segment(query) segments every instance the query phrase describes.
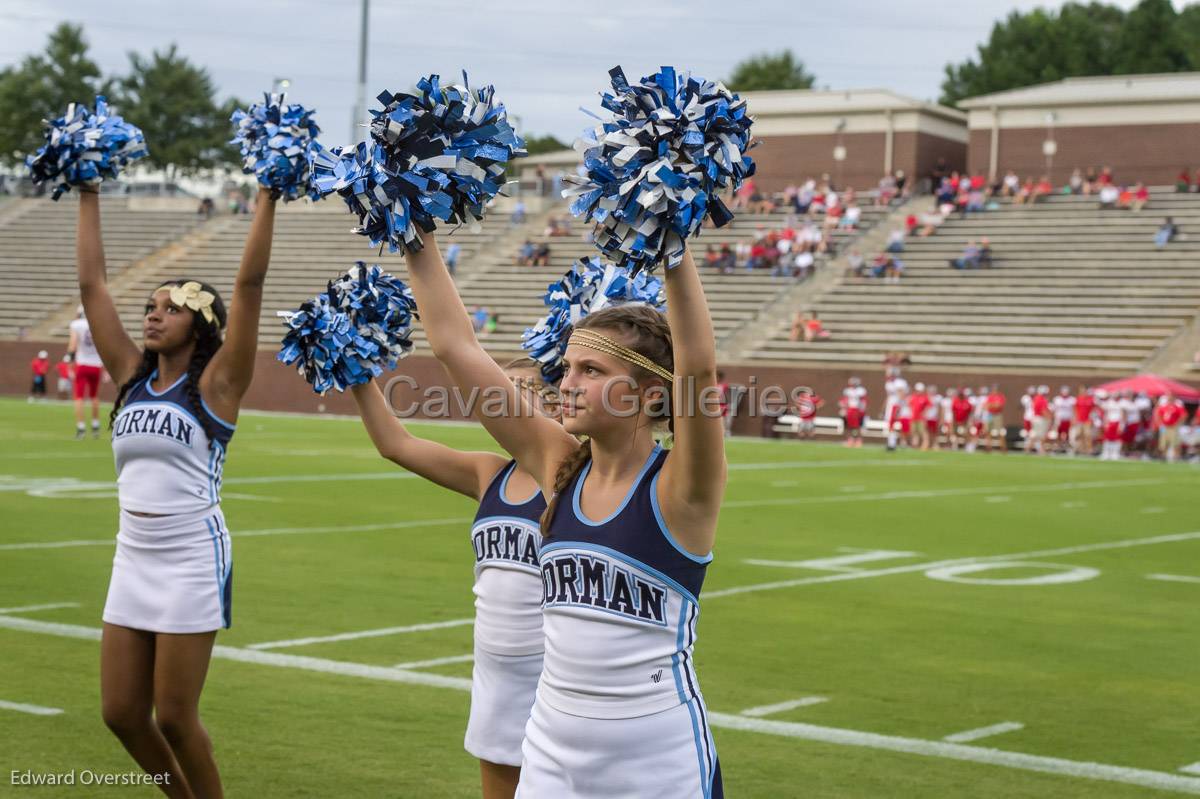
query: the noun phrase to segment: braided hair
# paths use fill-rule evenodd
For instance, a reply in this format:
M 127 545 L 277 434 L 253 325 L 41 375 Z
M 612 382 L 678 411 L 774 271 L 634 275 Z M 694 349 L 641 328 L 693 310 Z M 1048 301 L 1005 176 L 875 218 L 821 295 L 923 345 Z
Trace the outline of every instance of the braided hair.
M 204 430 L 211 450 L 219 432 L 209 415 L 203 409 L 199 383 L 204 370 L 223 342 L 223 332 L 227 319 L 227 313 L 223 301 L 214 287 L 203 281 L 193 281 L 200 284 L 201 288 L 215 296 L 211 307 L 215 316 L 215 323 L 209 323 L 200 312 L 193 315 L 192 331 L 194 338 L 194 349 L 188 365 L 185 386 L 186 395 L 193 414 Z M 158 366 L 158 353 L 143 350 L 141 362 L 133 375 L 120 388 L 110 416 L 110 428 L 113 426 L 129 390 L 153 373 Z M 181 286 L 193 279 L 187 278 L 163 282 L 155 290 L 171 286 Z
M 649 305 L 628 304 L 599 310 L 579 321 L 573 329 L 592 329 L 610 334 L 623 344 L 673 373 L 674 369 L 673 347 L 670 328 L 663 314 Z M 549 537 L 549 528 L 562 495 L 591 458 L 591 440 L 587 439 L 574 451 L 563 459 L 556 472 L 552 496 L 540 519 L 542 537 Z M 673 432 L 671 384 L 664 385 L 665 399 L 652 415 L 653 419 L 666 419 L 668 430 Z M 629 362 L 628 366 L 634 379 L 639 382 L 657 376 L 638 365 Z

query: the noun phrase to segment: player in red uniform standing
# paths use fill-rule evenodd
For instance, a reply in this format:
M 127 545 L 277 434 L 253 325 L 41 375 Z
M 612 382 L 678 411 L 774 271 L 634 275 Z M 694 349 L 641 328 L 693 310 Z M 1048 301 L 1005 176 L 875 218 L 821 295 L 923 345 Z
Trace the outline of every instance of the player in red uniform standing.
M 1074 418 L 1070 433 L 1070 441 L 1073 452 L 1078 455 L 1092 455 L 1094 451 L 1094 437 L 1096 406 L 1096 398 L 1092 391 L 1081 385 L 1075 397 Z
M 956 448 L 961 444 L 966 442 L 969 432 L 970 419 L 973 408 L 970 398 L 965 391 L 952 391 L 951 411 L 952 417 L 951 440 L 951 447 Z
M 998 385 L 993 385 L 985 400 L 985 411 L 986 443 L 987 451 L 992 451 L 993 447 L 997 447 L 1003 452 L 1007 450 L 1007 430 L 1004 417 L 1004 411 L 1006 404 L 1006 397 L 1000 390 Z
M 1035 451 L 1042 455 L 1046 453 L 1045 443 L 1050 426 L 1051 416 L 1048 385 L 1039 386 L 1030 403 L 1031 431 L 1025 442 L 1025 452 Z
M 1103 442 L 1101 456 L 1101 460 L 1121 460 L 1122 427 L 1125 419 L 1125 411 L 1119 398 L 1115 396 L 1110 397 L 1105 390 L 1097 390 L 1096 397 L 1103 416 Z
M 926 387 L 922 382 L 915 383 L 913 394 L 909 397 L 908 402 L 912 420 L 912 427 L 913 433 L 911 441 L 912 446 L 924 450 L 929 450 L 931 441 L 928 428 L 924 423 L 925 413 L 931 402 Z
M 847 438 L 844 444 L 849 447 L 862 448 L 862 430 L 867 404 L 867 391 L 861 384 L 861 379 L 857 377 L 850 377 L 839 401 L 840 412 L 844 420 Z

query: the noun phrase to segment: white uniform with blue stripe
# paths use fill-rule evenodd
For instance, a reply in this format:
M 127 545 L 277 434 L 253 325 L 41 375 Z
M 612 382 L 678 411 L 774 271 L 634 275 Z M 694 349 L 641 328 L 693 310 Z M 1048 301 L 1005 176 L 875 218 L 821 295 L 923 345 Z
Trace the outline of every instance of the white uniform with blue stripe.
M 160 393 L 151 388 L 156 372 L 130 389 L 113 426 L 113 447 L 121 512 L 113 572 L 103 616 L 104 621 L 131 628 L 166 633 L 197 633 L 231 626 L 232 576 L 231 544 L 219 503 L 222 469 L 234 426 L 217 417 L 203 401 L 201 409 L 216 432 L 211 444 L 187 397 L 186 375 Z
M 537 698 L 526 732 L 519 797 L 531 799 L 570 797 L 723 797 L 719 766 L 692 657 L 699 611 L 698 598 L 711 555 L 700 557 L 687 552 L 668 531 L 657 502 L 658 475 L 669 453 L 655 447 L 621 506 L 605 520 L 588 519 L 579 503 L 591 464 L 565 489 L 540 552 L 546 653 Z

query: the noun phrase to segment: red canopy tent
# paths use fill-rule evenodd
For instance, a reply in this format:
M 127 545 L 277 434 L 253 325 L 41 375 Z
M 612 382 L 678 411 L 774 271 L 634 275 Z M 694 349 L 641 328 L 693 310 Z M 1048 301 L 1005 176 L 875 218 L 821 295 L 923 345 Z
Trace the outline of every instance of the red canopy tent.
M 1157 398 L 1169 392 L 1179 399 L 1187 401 L 1200 401 L 1200 391 L 1185 384 L 1153 374 L 1142 374 L 1110 382 L 1097 387 L 1111 393 L 1129 390 L 1136 393 L 1143 393 L 1152 398 Z

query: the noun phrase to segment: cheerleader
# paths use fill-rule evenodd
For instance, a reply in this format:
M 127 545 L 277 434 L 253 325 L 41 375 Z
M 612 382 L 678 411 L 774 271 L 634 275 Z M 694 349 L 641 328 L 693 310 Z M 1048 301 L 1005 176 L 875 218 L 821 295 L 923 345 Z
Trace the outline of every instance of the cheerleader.
M 697 268 L 687 252 L 680 265 L 666 271 L 667 315 L 645 306 L 622 306 L 593 313 L 575 325 L 564 360 L 563 424 L 526 412 L 481 419 L 488 431 L 538 483 L 549 504 L 541 520 L 540 570 L 543 587 L 544 663 L 531 716 L 526 726 L 518 798 L 722 796 L 720 770 L 693 662 L 699 595 L 711 554 L 726 475 L 712 324 Z M 430 346 L 461 389 L 506 392 L 511 403 L 522 402 L 502 370 L 479 344 L 431 233 L 423 235 L 423 249 L 406 254 L 413 291 L 422 315 Z M 655 443 L 654 428 L 662 420 L 674 431 L 674 447 L 668 451 Z
M 221 472 L 241 402 L 253 375 L 264 280 L 269 262 L 275 205 L 268 192 L 262 190 L 234 286 L 233 301 L 228 313 L 217 291 L 204 282 L 183 279 L 164 282 L 146 300 L 142 325 L 144 346 L 140 350 L 124 329 L 106 283 L 98 195 L 81 186 L 76 255 L 80 290 L 91 333 L 104 366 L 120 388 L 110 419 L 121 515 L 101 641 L 101 694 L 103 719 L 146 773 L 165 776 L 164 794 L 180 797 L 220 797 L 223 790 L 209 737 L 199 719 L 198 706 L 217 630 L 231 625 L 232 565 L 230 539 L 220 505 Z
M 491 452 L 465 452 L 412 435 L 393 413 L 375 381 L 351 387 L 362 421 L 381 456 L 432 482 L 474 499 L 479 505 L 470 535 L 475 558 L 475 617 L 471 707 L 463 747 L 480 762 L 483 799 L 512 799 L 520 773 L 522 740 L 542 668 L 544 650 L 541 607 L 542 584 L 538 561 L 539 521 L 546 505 L 536 480 L 513 460 Z M 559 415 L 555 389 L 542 381 L 538 362 L 520 357 L 503 367 L 507 378 L 522 389 L 527 402 L 552 419 Z

